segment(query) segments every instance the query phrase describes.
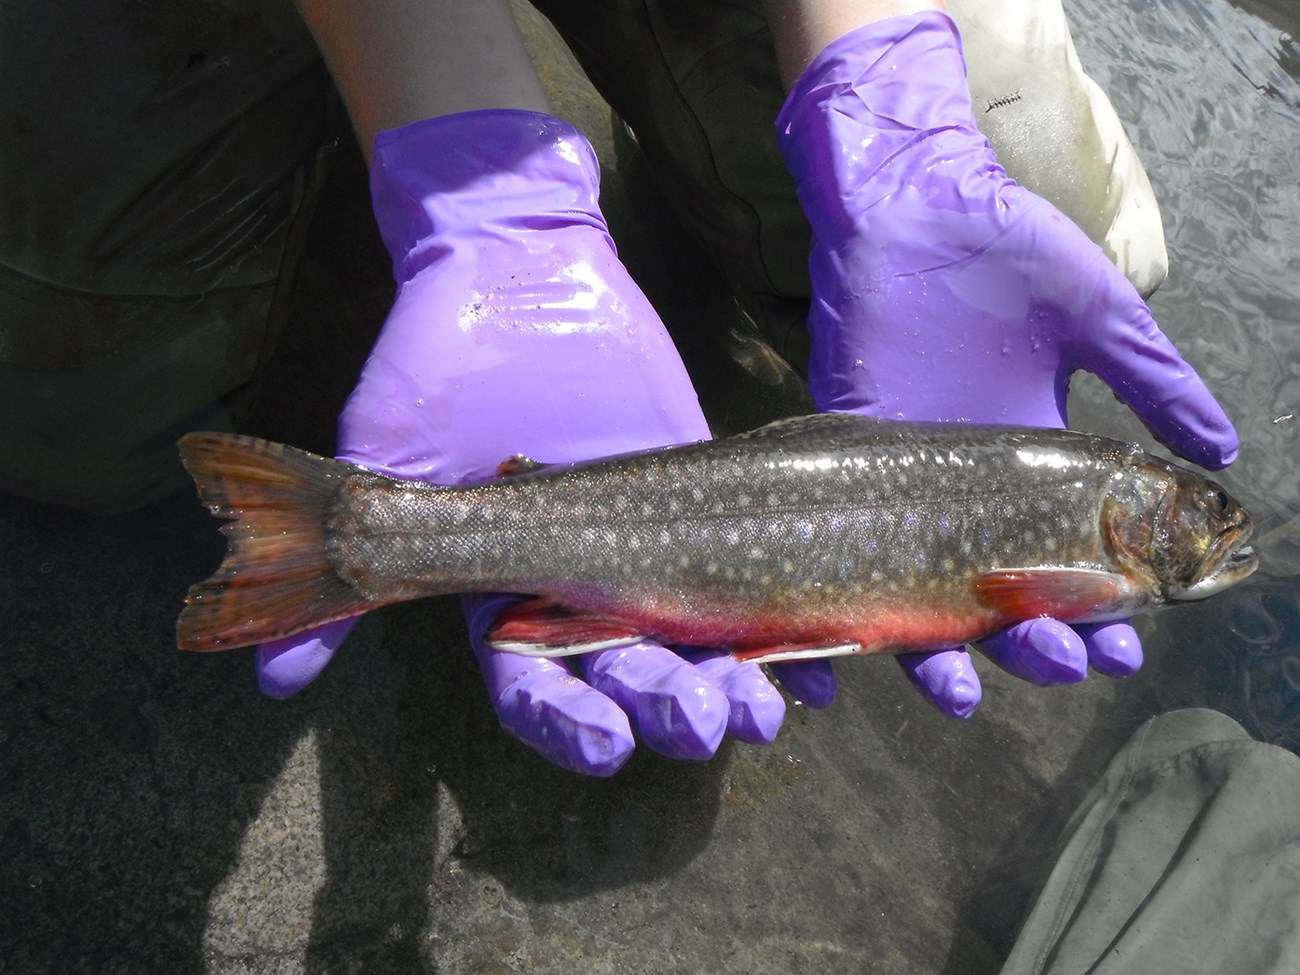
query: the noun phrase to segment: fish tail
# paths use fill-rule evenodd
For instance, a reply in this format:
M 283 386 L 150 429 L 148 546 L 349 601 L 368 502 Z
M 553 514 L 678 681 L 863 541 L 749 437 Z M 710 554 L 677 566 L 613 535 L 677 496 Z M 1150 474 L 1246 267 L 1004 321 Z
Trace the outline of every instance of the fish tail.
M 375 606 L 338 575 L 328 558 L 326 522 L 332 501 L 344 479 L 359 468 L 280 444 L 243 435 L 203 432 L 186 435 L 179 443 L 181 460 L 194 479 L 200 496 L 215 516 L 231 520 L 221 529 L 229 541 L 225 559 L 209 579 L 191 586 L 177 624 L 177 644 L 181 649 L 207 651 L 249 645 L 287 636 L 312 626 L 359 614 Z

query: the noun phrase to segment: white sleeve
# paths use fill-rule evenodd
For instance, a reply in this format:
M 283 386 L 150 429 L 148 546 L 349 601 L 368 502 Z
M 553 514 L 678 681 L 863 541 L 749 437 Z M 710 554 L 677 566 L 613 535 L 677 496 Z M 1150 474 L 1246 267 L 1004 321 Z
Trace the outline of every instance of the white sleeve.
M 1107 96 L 1081 68 L 1060 0 L 949 0 L 948 8 L 962 34 L 976 119 L 1008 174 L 1061 209 L 1098 243 L 1144 297 L 1154 291 L 1166 277 L 1168 264 L 1160 213 L 1148 178 Z

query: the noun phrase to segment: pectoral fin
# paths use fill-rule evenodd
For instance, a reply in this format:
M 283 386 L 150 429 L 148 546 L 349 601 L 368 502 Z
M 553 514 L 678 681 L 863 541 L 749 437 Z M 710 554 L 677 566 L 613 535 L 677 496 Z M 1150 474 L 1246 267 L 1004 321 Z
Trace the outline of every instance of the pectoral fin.
M 486 640 L 494 649 L 532 656 L 555 657 L 579 654 L 633 644 L 645 639 L 644 635 L 620 621 L 604 617 L 573 612 L 547 598 L 537 598 L 513 605 L 502 611 L 487 631 Z
M 980 602 L 1016 621 L 1050 616 L 1065 622 L 1081 621 L 1125 614 L 1136 606 L 1139 594 L 1130 580 L 1124 575 L 1098 570 L 1051 567 L 1028 567 L 998 570 L 983 574 L 973 582 L 972 589 Z

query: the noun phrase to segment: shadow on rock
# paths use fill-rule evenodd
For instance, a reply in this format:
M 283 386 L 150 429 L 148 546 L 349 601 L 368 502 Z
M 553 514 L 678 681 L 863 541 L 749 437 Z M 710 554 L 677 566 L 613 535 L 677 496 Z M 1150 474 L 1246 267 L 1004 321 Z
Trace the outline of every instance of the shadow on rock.
M 448 841 L 447 852 L 467 867 L 490 873 L 508 887 L 530 898 L 553 899 L 668 873 L 706 842 L 718 805 L 718 784 L 727 764 L 723 756 L 702 764 L 663 759 L 640 745 L 626 767 L 609 779 L 594 779 L 557 768 L 502 731 L 488 701 L 454 601 L 436 601 L 440 619 L 433 626 L 420 606 L 392 610 L 388 644 L 409 663 L 401 707 L 405 741 L 427 743 L 429 760 L 458 812 L 455 833 Z M 438 634 L 436 646 L 429 646 L 430 633 Z

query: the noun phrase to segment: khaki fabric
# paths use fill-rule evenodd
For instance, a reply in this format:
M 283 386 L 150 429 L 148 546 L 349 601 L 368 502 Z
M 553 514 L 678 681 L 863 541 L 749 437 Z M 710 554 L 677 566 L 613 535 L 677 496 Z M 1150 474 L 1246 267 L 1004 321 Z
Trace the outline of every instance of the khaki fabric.
M 0 6 L 0 87 L 13 123 L 0 143 L 0 452 L 0 490 L 102 511 L 140 504 L 177 486 L 184 478 L 173 449 L 177 434 L 197 426 L 227 425 L 244 389 L 264 365 L 284 323 L 295 263 L 321 180 L 323 149 L 338 135 L 342 119 L 314 45 L 289 3 L 134 0 L 91 4 L 18 0 Z
M 1058 859 L 1002 971 L 1004 975 L 1150 975 L 1154 973 L 1260 975 L 1294 973 L 1300 963 L 1300 758 L 1281 748 L 1256 742 L 1230 718 L 1210 710 L 1190 709 L 1159 716 L 1145 724 L 1122 749 L 1072 817 L 1062 837 Z

